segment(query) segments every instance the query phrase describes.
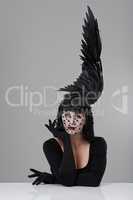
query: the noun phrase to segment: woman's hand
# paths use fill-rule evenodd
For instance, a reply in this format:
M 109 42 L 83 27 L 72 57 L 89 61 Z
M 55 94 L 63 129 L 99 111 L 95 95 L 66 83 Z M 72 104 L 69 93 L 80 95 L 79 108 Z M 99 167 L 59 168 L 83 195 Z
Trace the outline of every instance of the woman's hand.
M 48 130 L 52 133 L 54 137 L 58 137 L 58 129 L 56 125 L 56 120 L 53 121 L 53 124 L 52 122 L 49 118 L 49 125 L 47 124 L 45 124 L 45 127 L 49 129 Z
M 41 183 L 45 183 L 47 174 L 46 172 L 41 172 L 37 170 L 31 168 L 30 170 L 35 173 L 32 174 L 27 176 L 30 178 L 37 177 L 33 183 L 31 184 L 34 185 L 39 185 Z
M 49 131 L 53 134 L 53 136 L 63 140 L 67 138 L 68 136 L 69 138 L 69 134 L 65 131 L 65 128 L 64 131 L 60 131 L 56 125 L 56 120 L 55 120 L 52 122 L 49 118 L 49 125 L 47 124 L 45 124 L 45 127 L 47 127 Z

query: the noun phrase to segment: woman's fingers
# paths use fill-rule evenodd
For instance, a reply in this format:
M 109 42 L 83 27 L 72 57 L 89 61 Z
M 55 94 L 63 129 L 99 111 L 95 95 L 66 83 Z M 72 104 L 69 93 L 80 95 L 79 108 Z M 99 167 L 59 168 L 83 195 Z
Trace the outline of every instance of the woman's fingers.
M 56 122 L 56 118 L 53 122 L 53 126 L 55 126 Z
M 49 127 L 46 123 L 45 126 L 46 127 L 49 129 Z
M 41 174 L 41 172 L 32 168 L 30 168 L 31 171 L 38 174 Z
M 52 123 L 52 122 L 49 118 L 49 123 L 51 127 Z
M 36 186 L 37 185 L 41 183 L 44 182 L 45 178 L 45 174 L 44 172 L 42 176 L 41 174 L 36 182 Z
M 36 183 L 36 185 L 39 185 L 41 182 L 39 179 Z
M 37 178 L 33 181 L 32 185 L 35 185 L 39 179 L 39 177 Z
M 30 178 L 35 177 L 39 175 L 37 174 L 32 174 L 27 176 Z
M 41 184 L 40 177 L 39 177 L 37 178 L 36 178 L 34 182 L 31 184 L 36 185 L 34 184 L 38 185 L 40 182 Z

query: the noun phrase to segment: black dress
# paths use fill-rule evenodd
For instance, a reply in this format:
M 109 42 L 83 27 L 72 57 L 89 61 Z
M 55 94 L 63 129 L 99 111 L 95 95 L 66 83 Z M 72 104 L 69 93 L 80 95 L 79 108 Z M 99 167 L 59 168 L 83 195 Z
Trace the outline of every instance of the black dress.
M 47 140 L 43 143 L 43 150 L 50 166 L 51 174 L 47 172 L 47 180 L 43 183 L 56 184 L 61 184 L 65 186 L 99 186 L 105 171 L 107 162 L 107 144 L 104 138 L 102 137 L 95 136 L 89 141 L 90 143 L 89 160 L 86 166 L 82 168 L 76 170 L 75 163 L 71 144 L 70 139 L 65 142 L 64 145 L 64 153 L 62 150 L 59 144 L 54 137 Z

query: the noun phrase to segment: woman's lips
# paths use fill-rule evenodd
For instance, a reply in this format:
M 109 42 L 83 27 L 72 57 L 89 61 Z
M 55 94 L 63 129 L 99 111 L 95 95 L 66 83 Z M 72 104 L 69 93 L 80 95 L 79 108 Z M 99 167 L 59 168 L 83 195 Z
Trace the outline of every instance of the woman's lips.
M 73 130 L 77 127 L 72 127 L 70 125 L 68 128 Z

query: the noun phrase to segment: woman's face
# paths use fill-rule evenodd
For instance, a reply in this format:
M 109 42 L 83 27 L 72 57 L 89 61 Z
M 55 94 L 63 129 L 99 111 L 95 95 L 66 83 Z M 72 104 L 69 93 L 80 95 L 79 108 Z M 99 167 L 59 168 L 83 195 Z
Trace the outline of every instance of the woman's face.
M 82 112 L 67 111 L 63 111 L 62 116 L 62 121 L 65 129 L 68 134 L 74 134 L 81 133 L 84 125 L 85 123 L 85 114 Z

